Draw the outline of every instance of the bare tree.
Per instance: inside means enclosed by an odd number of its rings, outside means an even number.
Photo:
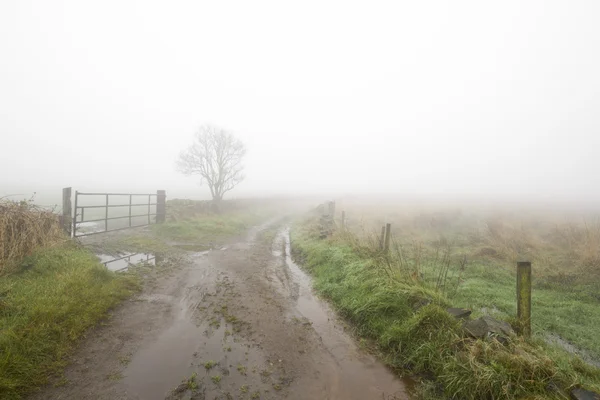
[[[187,149],[181,152],[177,161],[177,167],[178,171],[188,176],[193,175],[200,175],[201,183],[206,182],[210,190],[214,202],[218,204],[223,198],[224,194],[232,189],[244,179],[242,161],[246,151],[244,144],[231,133],[212,125],[203,125],[196,134],[194,143]]]

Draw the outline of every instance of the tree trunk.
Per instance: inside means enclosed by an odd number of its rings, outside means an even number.
[[[221,205],[222,197],[221,195],[214,195],[213,198],[212,205],[211,203],[211,208],[212,212],[219,214],[221,210]]]

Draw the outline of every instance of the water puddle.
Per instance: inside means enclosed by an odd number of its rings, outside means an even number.
[[[178,381],[190,376],[194,370],[193,362],[194,358],[193,354],[199,343],[198,338],[202,335],[201,330],[188,320],[182,319],[177,321],[158,338],[152,346],[136,353],[125,371],[124,383],[128,388],[128,392],[135,393],[140,399],[157,400],[163,400]]]
[[[557,334],[550,333],[546,335],[545,340],[548,343],[562,348],[569,353],[579,356],[582,360],[588,364],[597,368],[600,368],[600,360],[596,359],[584,350],[580,349],[571,343],[565,340]]]
[[[184,385],[180,393],[175,393],[181,384],[194,374],[201,395],[210,395],[229,391],[233,393],[238,392],[241,386],[248,383],[248,374],[266,363],[259,349],[243,343],[235,332],[235,326],[205,306],[216,300],[218,288],[198,288],[191,286],[186,289],[186,294],[178,301],[170,296],[158,296],[156,301],[169,300],[177,307],[173,323],[154,340],[135,354],[125,370],[123,382],[128,393],[145,400],[185,399],[202,397],[192,397],[189,389]],[[191,270],[190,281],[199,278],[198,270]],[[219,375],[220,382],[217,388],[212,378]],[[205,320],[198,320],[200,315],[209,315]]]
[[[77,234],[89,234],[93,233],[104,232],[105,231],[104,224],[103,222],[78,222],[77,225]]]
[[[311,279],[292,259],[289,231],[289,227],[278,232],[273,247],[273,255],[283,259],[284,274],[287,278],[283,279],[282,286],[293,301],[292,317],[307,319],[321,339],[328,352],[335,361],[332,376],[332,397],[354,399],[362,398],[367,399],[383,398],[398,399],[405,399],[409,398],[406,390],[414,388],[414,381],[406,378],[400,379],[396,376],[373,356],[358,348],[354,341],[344,330],[345,324],[337,319],[335,314],[328,304],[316,297],[312,292]]]
[[[150,265],[156,265],[157,258],[154,254],[148,253],[139,253],[125,254],[121,253],[116,256],[104,254],[97,254],[97,256],[100,260],[100,262],[106,266],[109,270],[114,271],[121,271],[126,270],[129,266],[141,263],[146,263]]]

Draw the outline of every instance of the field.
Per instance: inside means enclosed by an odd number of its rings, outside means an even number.
[[[258,306],[243,311],[244,316],[262,318],[256,311],[275,301],[279,311],[302,306],[304,300],[296,302],[300,285],[306,285],[304,297],[310,293],[310,284],[289,271],[288,249],[280,250],[286,233],[290,232],[292,254],[313,277],[312,286],[335,307],[360,345],[378,355],[394,372],[420,380],[415,399],[566,399],[577,386],[600,391],[600,341],[595,332],[600,323],[600,225],[593,210],[500,204],[422,203],[360,199],[338,199],[333,234],[323,239],[318,211],[304,215],[288,230],[289,215],[306,209],[305,203],[284,204],[274,200],[225,202],[221,213],[215,215],[206,202],[175,200],[167,201],[167,222],[147,228],[86,237],[82,247],[61,234],[57,217],[29,203],[5,202],[2,235],[3,253],[8,261],[0,277],[0,345],[7,350],[0,362],[0,396],[17,399],[50,381],[57,387],[49,390],[77,393],[88,385],[85,377],[63,371],[81,338],[118,304],[140,290],[159,290],[161,280],[175,295],[188,293],[199,285],[213,285],[226,274],[244,290],[240,305],[252,297]],[[516,315],[515,261],[530,260],[533,264],[533,338],[509,335],[505,340],[476,340],[465,335],[461,323],[445,311],[449,307],[470,308],[473,318],[485,315],[508,322],[519,330]],[[92,251],[109,254],[123,250],[160,254],[176,268],[166,270],[159,280],[149,279],[146,270],[114,274],[100,264]],[[290,329],[302,329],[300,340],[312,324],[295,325],[300,319],[272,318],[271,311],[266,314],[274,329],[268,336],[278,351],[287,350]],[[120,380],[113,364],[122,354],[115,354],[99,365],[93,381]],[[300,378],[321,367],[313,358],[328,353],[315,341],[315,353],[306,354],[307,364],[297,363],[295,371]],[[389,255],[380,250],[381,225],[390,222],[393,230]],[[315,317],[315,330],[321,339],[336,324],[324,313],[323,321]],[[157,310],[133,300],[128,305],[138,311],[137,320],[144,322]],[[214,347],[227,355],[238,350],[232,344]],[[348,362],[329,360],[336,375]],[[174,376],[160,389],[169,390],[181,377]],[[154,320],[164,329],[173,316]],[[132,367],[119,364],[119,372],[135,371],[135,361]],[[295,354],[279,358],[291,362],[302,356]],[[243,234],[256,225],[258,236]],[[391,374],[381,366],[379,379]],[[129,333],[139,328],[115,326]],[[262,343],[264,336],[256,336],[251,343]],[[28,235],[14,235],[17,226]],[[196,254],[186,262],[183,253]],[[206,314],[202,305],[194,313]],[[196,354],[192,345],[185,354]],[[263,287],[265,297],[254,288]],[[211,390],[221,390],[218,381]],[[342,226],[341,211],[347,216]],[[100,339],[96,346],[106,347]],[[153,373],[163,375],[159,367]]]
[[[439,289],[443,291],[455,306],[471,308],[475,314],[489,314],[505,318],[516,315],[515,286],[516,261],[521,260],[531,261],[533,266],[533,330],[536,335],[569,343],[590,356],[590,360],[600,361],[600,338],[594,331],[600,324],[600,225],[597,213],[574,210],[502,205],[484,207],[480,205],[462,206],[415,205],[374,207],[348,202],[338,206],[346,209],[348,230],[362,235],[376,232],[386,222],[390,222],[395,245],[391,249],[400,255],[409,268],[430,286],[435,287],[438,269],[448,269],[447,277]]]
[[[486,398],[502,394],[508,398],[537,395],[541,398],[562,398],[560,393],[549,395],[542,386],[552,383],[565,389],[581,384],[598,387],[600,375],[594,367],[600,365],[600,339],[596,333],[600,322],[600,225],[594,212],[587,210],[506,204],[415,203],[388,200],[344,199],[336,203],[337,232],[328,240],[319,240],[314,217],[297,225],[293,239],[297,255],[314,275],[316,288],[336,305],[342,313],[355,324],[358,334],[373,340],[389,364],[401,370],[434,375],[432,398]],[[485,315],[516,324],[516,260],[530,260],[533,266],[532,340],[514,343],[528,357],[506,361],[515,354],[499,349],[468,347],[470,351],[458,350],[443,355],[453,344],[452,335],[440,338],[438,328],[459,332],[437,309],[420,308],[416,314],[410,306],[423,297],[442,307],[463,307],[473,310],[473,318]],[[392,223],[392,243],[389,257],[382,257],[379,247],[381,228],[387,222]],[[431,317],[438,326],[433,331],[419,325]],[[537,381],[534,385],[521,376],[524,367]],[[345,231],[340,230],[342,209],[346,214]],[[424,334],[434,338],[427,342],[417,340]],[[413,327],[397,321],[411,319]],[[461,356],[471,361],[462,364]],[[476,359],[483,352],[487,356]]]

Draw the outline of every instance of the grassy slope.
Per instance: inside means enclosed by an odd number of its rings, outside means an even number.
[[[182,241],[192,243],[197,243],[208,244],[242,232],[264,217],[263,213],[247,211],[242,212],[235,212],[220,214],[214,214],[202,215],[175,221],[170,221],[163,224],[152,226],[153,230],[158,236],[178,241]]]
[[[132,275],[112,273],[99,263],[94,255],[88,251],[70,244],[38,252],[24,261],[25,269],[21,272],[0,278],[0,399],[19,399],[25,393],[47,382],[48,376],[59,372],[65,364],[66,357],[89,327],[93,326],[106,315],[107,311],[138,288],[137,280]]]
[[[600,305],[597,299],[585,287],[573,284],[569,287],[539,283],[534,288],[532,295],[533,311],[533,328],[534,334],[543,335],[547,332],[552,332],[580,348],[585,349],[596,358],[600,358],[600,337],[597,332],[600,325]],[[493,307],[498,310],[498,317],[505,318],[516,315],[515,288],[515,280],[514,273],[500,266],[494,265],[483,265],[482,263],[468,266],[463,276],[464,280],[456,294],[451,300],[456,306],[469,308],[477,311],[484,307],[488,308]]]
[[[600,389],[600,371],[584,364],[580,359],[571,357],[564,352],[546,345],[541,341],[526,342],[516,337],[506,347],[495,341],[477,341],[463,338],[459,324],[444,311],[447,301],[439,296],[434,303],[414,311],[411,305],[421,297],[437,298],[435,294],[422,287],[391,280],[373,258],[340,240],[318,240],[309,222],[296,226],[292,238],[294,251],[304,259],[304,265],[314,276],[316,289],[333,302],[342,315],[355,324],[358,334],[375,340],[387,363],[394,367],[433,376],[435,384],[428,385],[431,398],[475,399],[512,398],[564,399],[566,390],[575,385],[582,384],[596,390]],[[463,300],[476,294],[465,292]],[[560,391],[549,391],[547,387],[559,387]],[[491,283],[471,281],[473,287],[480,283]]]

